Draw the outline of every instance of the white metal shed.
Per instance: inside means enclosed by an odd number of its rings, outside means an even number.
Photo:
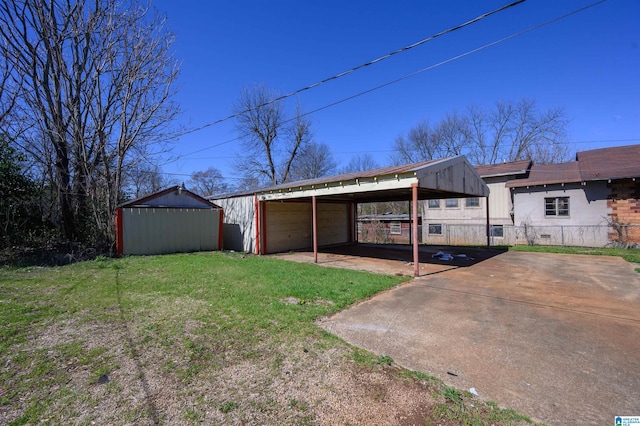
[[[198,195],[179,186],[169,188],[119,206],[116,210],[116,249],[118,255],[143,255],[216,250],[221,250],[223,242],[223,211],[220,207]]]

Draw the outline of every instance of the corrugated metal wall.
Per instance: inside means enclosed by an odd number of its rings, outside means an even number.
[[[312,206],[310,202],[267,202],[265,206],[266,212],[266,253],[273,253],[291,250],[311,248],[313,244],[312,225]],[[349,204],[335,203],[318,203],[317,208],[318,217],[317,221],[318,241],[319,246],[336,244],[349,242],[350,236],[350,229]]]
[[[122,208],[122,221],[123,255],[143,255],[216,250],[220,249],[221,216],[222,210],[214,209],[165,208]]]
[[[255,238],[256,234],[255,223],[255,214],[254,195],[244,196],[211,200],[224,209],[224,229],[223,234],[225,250],[232,250],[250,252],[255,251]]]

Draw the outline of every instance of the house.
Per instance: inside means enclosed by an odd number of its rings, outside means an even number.
[[[427,244],[449,244],[453,245],[482,244],[486,241],[486,230],[487,212],[486,199],[475,197],[466,198],[431,199],[426,202],[422,210],[423,219],[426,224],[422,229],[423,239]],[[492,239],[492,244],[508,244],[515,239],[513,232],[513,204],[510,190],[505,186],[508,181],[523,179],[528,177],[532,163],[529,159],[490,165],[484,165],[473,167],[490,189],[488,212]]]
[[[358,215],[357,220],[357,241],[363,243],[369,243],[412,244],[412,218],[410,214],[398,214],[386,213],[384,214],[372,214]],[[418,214],[418,227],[422,227],[422,217]],[[418,242],[422,243],[421,232],[418,237]]]
[[[223,241],[222,228],[224,213],[220,207],[181,186],[168,188],[138,199],[120,205],[116,210],[116,250],[118,255],[144,255],[217,250],[221,250]]]
[[[514,223],[521,230],[517,243],[592,246],[602,246],[612,243],[640,243],[640,166],[640,145],[631,145],[578,152],[575,161],[557,164],[532,166],[528,178],[511,180],[505,185],[512,190],[514,210]]]

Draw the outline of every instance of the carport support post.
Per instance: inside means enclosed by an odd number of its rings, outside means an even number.
[[[486,231],[487,243],[487,247],[490,247],[491,243],[491,239],[490,238],[491,234],[490,229],[490,220],[489,201],[489,197],[485,197],[486,205]]]
[[[412,183],[412,218],[413,226],[412,230],[413,240],[413,249],[414,271],[414,276],[417,277],[419,276],[419,258],[418,235],[418,183]]]
[[[314,259],[314,263],[318,263],[318,256],[317,233],[317,204],[316,197],[314,194],[312,197],[312,213],[313,235],[313,241]]]

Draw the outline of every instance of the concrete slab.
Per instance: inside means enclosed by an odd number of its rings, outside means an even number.
[[[353,344],[392,357],[400,366],[433,375],[460,389],[476,388],[482,398],[519,411],[547,424],[612,424],[616,415],[640,415],[640,275],[634,271],[634,266],[616,257],[503,252],[467,267],[451,265],[425,265],[425,276],[372,298],[334,316],[319,321],[320,326]],[[355,258],[351,264],[376,264],[376,259]],[[380,261],[376,271],[389,273],[392,269]],[[393,267],[407,266],[400,260]],[[324,262],[331,263],[331,258],[325,254]]]

